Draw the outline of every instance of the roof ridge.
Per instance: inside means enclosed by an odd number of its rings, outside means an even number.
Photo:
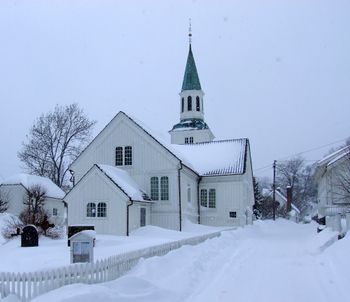
[[[243,141],[248,139],[246,138],[237,138],[233,139],[229,139],[215,140],[207,142],[200,142],[191,144],[187,144],[190,146],[191,145],[202,145],[206,144],[223,143],[228,142]]]

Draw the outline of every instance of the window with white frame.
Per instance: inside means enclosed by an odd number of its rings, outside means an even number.
[[[208,194],[207,189],[201,189],[201,195],[200,193],[201,202],[201,206],[206,207],[208,206],[208,202],[207,204],[208,198]]]
[[[105,202],[101,202],[97,203],[93,202],[91,202],[87,204],[86,210],[86,216],[89,217],[96,217],[103,218],[107,217],[107,203]]]
[[[216,190],[214,189],[201,189],[200,194],[200,202],[202,207],[212,208],[216,208]]]
[[[58,216],[58,209],[57,208],[53,208],[52,211],[52,216]]]
[[[216,190],[214,189],[209,189],[209,200],[208,207],[211,208],[216,208]]]
[[[187,109],[188,111],[192,111],[192,98],[193,97],[189,96],[187,98]]]
[[[161,200],[169,200],[169,181],[167,176],[162,176],[160,180],[160,189]]]
[[[196,96],[196,111],[200,111],[200,100],[199,96]]]
[[[122,166],[123,164],[123,147],[116,147],[115,152],[115,165],[118,166]]]
[[[192,144],[194,141],[193,137],[185,137],[185,144]]]
[[[169,180],[168,176],[156,177],[158,176],[152,176],[150,180],[150,191],[151,199],[154,200],[161,200],[166,201],[164,200],[169,200]]]
[[[132,147],[130,146],[126,146],[125,149],[125,157],[124,164],[127,165],[132,165]]]
[[[86,216],[89,217],[96,217],[96,204],[94,203],[88,203],[87,206],[87,212]]]
[[[151,191],[151,199],[154,200],[159,200],[159,182],[158,177],[151,177],[150,182],[151,188],[150,193]]]
[[[107,204],[104,202],[99,202],[97,206],[97,217],[107,217]]]
[[[188,185],[187,190],[187,202],[190,203],[191,203],[192,196],[192,192],[191,187],[192,186]]]
[[[127,146],[123,147],[121,146],[119,146],[115,148],[115,165],[118,166],[123,166],[123,165],[127,166],[132,165],[132,148],[131,146]]]

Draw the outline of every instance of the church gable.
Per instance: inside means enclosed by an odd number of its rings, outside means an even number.
[[[131,174],[139,174],[145,171],[171,169],[178,165],[179,159],[141,126],[123,112],[119,112],[112,120],[95,138],[91,143],[81,154],[71,166],[71,169],[74,171],[77,182],[94,164],[104,164],[112,166],[116,166],[127,169]]]

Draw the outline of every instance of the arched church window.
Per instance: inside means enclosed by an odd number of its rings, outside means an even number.
[[[196,98],[196,111],[200,111],[200,99],[198,95]]]
[[[160,180],[161,198],[161,200],[169,200],[169,180],[167,176],[162,176]]]
[[[123,164],[123,147],[116,147],[115,152],[115,165],[118,166],[122,166]]]
[[[97,217],[107,217],[107,204],[104,202],[99,202],[97,206]]]
[[[190,96],[188,96],[187,101],[187,109],[188,111],[192,111],[192,97]]]
[[[87,217],[96,217],[96,207],[95,203],[88,203],[87,206]]]
[[[151,189],[151,199],[154,200],[159,200],[159,182],[158,177],[151,177],[150,181]]]
[[[184,99],[182,96],[181,108],[181,112],[184,112]]]

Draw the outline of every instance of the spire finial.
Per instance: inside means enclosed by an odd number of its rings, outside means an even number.
[[[192,38],[192,29],[191,22],[191,18],[189,18],[189,35],[188,33],[189,39],[189,43],[191,46]]]

